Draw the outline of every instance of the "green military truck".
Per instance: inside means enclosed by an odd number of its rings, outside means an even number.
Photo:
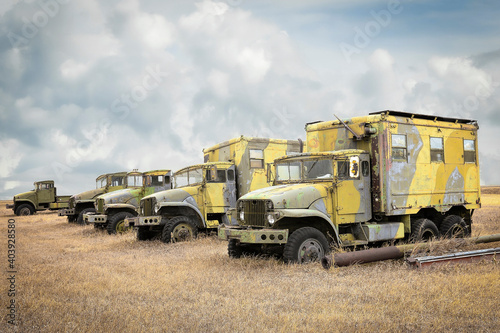
[[[69,195],[61,196],[57,195],[53,180],[47,180],[43,181],[34,182],[34,190],[15,195],[13,199],[13,204],[7,204],[6,209],[12,209],[16,215],[20,216],[31,215],[38,211],[51,210],[58,210],[62,208],[67,207],[70,197]]]
[[[154,170],[143,173],[142,180],[135,176],[127,181],[128,188],[119,190],[101,195],[95,200],[95,213],[87,213],[83,215],[84,219],[86,223],[93,223],[95,228],[99,228],[106,229],[109,234],[121,233],[125,231],[124,224],[124,219],[128,217],[137,216],[137,210],[140,201],[143,197],[157,192],[166,190],[171,188],[171,170]],[[138,182],[132,187],[132,181],[140,182],[142,186],[137,188]]]
[[[71,196],[68,208],[59,210],[59,216],[67,216],[69,222],[76,222],[79,224],[86,224],[82,216],[87,213],[95,212],[94,203],[97,197],[105,193],[111,192],[125,188],[127,188],[127,181],[128,177],[142,177],[142,173],[135,170],[131,172],[121,172],[105,174],[96,178],[96,189],[82,192]]]
[[[222,143],[204,150],[205,163],[184,168],[176,172],[173,177],[173,185],[175,189],[160,192],[144,197],[140,204],[140,216],[126,219],[126,224],[137,227],[137,240],[148,240],[160,235],[162,242],[180,241],[194,238],[200,230],[215,230],[225,220],[227,210],[234,207],[238,197],[255,189],[269,186],[266,171],[267,164],[283,154],[300,152],[301,147],[300,141],[256,138],[242,136]]]
[[[361,246],[400,240],[409,241],[426,240],[435,237],[465,236],[470,235],[473,211],[481,207],[477,139],[478,122],[471,120],[422,115],[393,111],[382,111],[363,117],[306,124],[308,153],[277,159],[274,163],[274,186],[246,194],[238,200],[236,212],[232,214],[237,225],[227,224],[219,228],[219,239],[229,240],[228,251],[230,257],[238,257],[245,253],[265,252],[272,249],[281,251],[286,262],[305,262],[319,259],[329,251],[330,246]]]

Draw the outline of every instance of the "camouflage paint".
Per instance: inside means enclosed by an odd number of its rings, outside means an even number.
[[[271,185],[267,178],[267,165],[287,153],[297,153],[300,149],[300,141],[274,139],[254,138],[241,136],[203,150],[205,163],[184,168],[177,171],[174,176],[193,169],[202,168],[204,180],[199,184],[178,188],[172,190],[160,192],[144,198],[141,202],[142,215],[137,218],[130,218],[125,222],[140,227],[157,228],[163,226],[169,218],[181,215],[190,216],[197,224],[199,228],[215,228],[227,218],[226,214],[228,210],[235,207],[236,199],[240,196],[254,190]],[[214,169],[226,171],[226,182],[212,182],[206,178],[207,172]],[[235,174],[235,181],[229,181],[227,170],[233,170]],[[251,154],[254,150],[260,154],[257,159]],[[146,215],[146,210],[158,215]],[[160,214],[164,218],[157,218]],[[152,208],[143,208],[147,206]]]
[[[333,161],[334,180],[304,180],[276,186],[249,193],[238,200],[238,210],[233,213],[241,226],[220,226],[219,234],[220,239],[254,239],[253,233],[269,230],[292,232],[298,228],[312,225],[326,234],[334,235],[333,240],[344,245],[366,244],[370,241],[387,240],[408,237],[411,229],[411,219],[418,216],[432,218],[438,227],[445,214],[461,215],[470,228],[472,211],[480,207],[480,194],[477,140],[477,123],[471,120],[419,115],[393,111],[386,111],[344,120],[345,124],[358,135],[359,140],[339,121],[318,122],[306,125],[308,153],[279,159],[275,162],[325,158],[329,158]],[[337,161],[349,161],[351,170],[357,156],[360,164],[366,163],[355,167],[360,169],[358,177],[340,178]],[[474,151],[470,152],[466,161],[465,140],[473,140]],[[442,149],[431,149],[431,139],[442,143]],[[273,201],[273,209],[264,208],[268,205],[259,202]]]

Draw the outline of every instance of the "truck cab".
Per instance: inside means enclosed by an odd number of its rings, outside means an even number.
[[[127,178],[127,188],[100,195],[95,201],[94,205],[96,213],[84,213],[84,220],[88,223],[92,223],[95,228],[106,229],[109,234],[113,234],[125,232],[124,223],[124,219],[128,217],[137,216],[137,211],[140,201],[143,197],[153,193],[169,189],[171,188],[171,170],[152,170],[142,174],[136,173],[129,174]]]

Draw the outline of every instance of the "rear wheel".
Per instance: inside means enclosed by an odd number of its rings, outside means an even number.
[[[291,262],[298,263],[305,263],[319,261],[329,252],[329,247],[327,239],[322,232],[317,229],[310,227],[303,227],[293,232],[290,236],[287,243],[285,245],[283,256],[285,261],[291,263]]]
[[[467,225],[463,218],[457,215],[448,215],[443,221],[440,227],[441,236],[442,234],[446,238],[451,238],[453,237],[462,238],[466,237],[468,233],[467,229]]]
[[[133,215],[132,213],[128,212],[118,212],[110,217],[108,222],[107,225],[107,230],[108,234],[121,234],[129,230],[131,230],[131,227],[125,227],[125,218],[132,217]]]
[[[18,206],[16,210],[16,215],[19,216],[24,216],[31,215],[34,213],[34,209],[32,205],[28,204],[22,204]]]
[[[422,241],[427,241],[439,237],[439,231],[435,223],[430,220],[425,218],[421,218],[412,223],[411,241],[415,242]]]
[[[84,220],[83,215],[85,214],[92,213],[96,213],[95,208],[85,208],[78,214],[77,223],[81,225],[85,225],[87,224]]]
[[[195,224],[191,220],[191,219],[185,216],[178,216],[169,220],[163,229],[162,234],[161,240],[166,243],[184,241],[188,241],[193,239],[197,237],[198,230]]]

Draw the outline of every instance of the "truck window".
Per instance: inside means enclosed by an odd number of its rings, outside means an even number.
[[[402,134],[392,134],[392,159],[395,160],[402,160],[406,161],[407,159],[407,150],[406,139],[406,135]]]
[[[340,179],[344,179],[344,180],[349,178],[349,162],[347,161],[338,161],[337,164],[338,174],[338,178]]]
[[[235,179],[234,170],[229,170],[228,169],[227,174],[228,181],[234,181]]]
[[[249,153],[250,155],[250,167],[253,168],[264,168],[264,154],[263,150],[250,149]]]
[[[216,176],[214,180],[212,180],[212,170],[207,169],[206,172],[206,180],[209,182],[220,182],[225,183],[226,181],[226,171],[224,170],[217,170],[216,172]],[[234,172],[233,175],[234,177]]]
[[[127,185],[130,186],[142,186],[143,184],[143,180],[142,175],[134,175],[132,176],[128,176],[127,179]]]
[[[123,180],[122,176],[112,176],[111,186],[122,186],[123,184]]]
[[[277,172],[276,179],[277,181],[281,181],[300,180],[301,178],[301,162],[289,162],[291,163],[286,163],[278,164],[276,168],[276,174]]]
[[[332,161],[328,159],[329,160],[320,160],[304,161],[304,167],[305,179],[331,179],[333,175]]]
[[[162,186],[163,184],[163,175],[153,175],[148,177],[148,186]]]
[[[367,161],[362,161],[362,174],[364,177],[368,177],[369,173],[369,162]]]
[[[464,162],[469,163],[475,163],[476,161],[475,141],[476,140],[470,140],[464,139]]]
[[[430,157],[432,162],[443,162],[444,160],[444,153],[443,138],[435,137],[430,137]]]

